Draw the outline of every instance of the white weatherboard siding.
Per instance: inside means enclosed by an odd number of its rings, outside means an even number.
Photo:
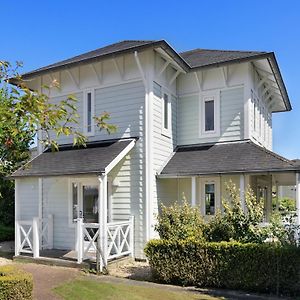
[[[94,103],[95,115],[99,116],[104,112],[108,112],[112,118],[107,122],[117,126],[117,132],[109,135],[105,130],[100,131],[95,125],[95,136],[89,136],[89,141],[97,141],[101,140],[119,138],[136,137],[140,136],[143,129],[143,114],[145,94],[145,90],[141,81],[137,81],[135,82],[127,83],[101,88],[94,89],[95,99]],[[74,96],[79,100],[76,104],[80,118],[79,122],[76,126],[82,133],[83,129],[83,93],[78,93]],[[72,137],[62,136],[57,140],[61,144],[73,143]],[[51,98],[52,103],[57,103],[61,100],[66,98],[66,96],[61,96],[59,97]]]
[[[38,179],[36,178],[26,178],[22,179],[18,179],[17,192],[19,196],[17,202],[18,200],[17,206],[19,218],[19,220],[25,220],[27,221],[39,216],[39,202],[38,183]]]
[[[69,181],[67,177],[52,177],[43,179],[43,217],[47,217],[49,213],[53,215],[53,234],[54,238],[53,241],[53,245],[55,249],[75,249],[75,226],[70,226],[69,221],[69,197],[68,193],[69,189]]]
[[[145,180],[144,182],[145,174],[145,170],[143,160],[144,153],[142,140],[140,139],[136,144],[136,145],[130,152],[111,172],[109,176],[112,183],[111,210],[112,221],[121,221],[128,220],[130,216],[135,216],[135,240],[134,238],[135,246],[135,256],[138,258],[144,258],[143,250],[145,243]]]
[[[243,87],[224,89],[217,92],[220,94],[220,136],[212,137],[200,136],[200,119],[201,113],[200,99],[199,95],[181,96],[178,100],[178,122],[177,126],[178,142],[179,145],[196,144],[200,143],[217,142],[239,140],[243,139],[244,133],[244,107],[243,98],[244,96]]]
[[[173,152],[177,144],[177,95],[176,90],[177,80],[174,80],[170,85],[170,81],[176,72],[176,71],[170,64],[161,74],[160,71],[167,62],[159,56],[156,52],[154,58],[154,81],[161,86],[161,97],[158,97],[159,91],[155,90],[158,86],[155,84],[152,85],[153,91],[153,95],[152,99],[153,103],[152,108],[152,147],[153,167],[152,165],[153,173],[153,178],[152,197],[148,200],[152,201],[152,220],[151,237],[156,237],[157,232],[154,232],[154,227],[156,222],[156,218],[158,213],[161,194],[162,193],[173,195],[172,189],[167,191],[164,186],[160,187],[161,181],[156,178],[156,175],[168,160]],[[170,102],[169,118],[171,118],[171,122],[169,122],[170,130],[165,131],[163,121],[163,100],[164,94],[167,94]]]

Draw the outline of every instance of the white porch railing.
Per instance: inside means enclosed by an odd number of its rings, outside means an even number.
[[[133,245],[134,241],[133,236],[133,216],[129,221],[125,222],[121,222],[109,223],[107,225],[107,232],[108,246],[107,259],[113,259],[122,256],[131,254],[133,257],[133,249],[134,249]]]
[[[53,216],[49,214],[48,218],[38,219],[40,218],[36,217],[31,220],[23,220],[15,222],[15,255],[17,256],[24,253],[32,254],[35,258],[39,257],[40,249],[53,249]]]
[[[97,261],[100,265],[100,270],[107,266],[108,260],[114,259],[122,256],[129,255],[133,256],[134,252],[134,217],[130,217],[129,221],[113,222],[102,225],[98,223],[83,223],[83,219],[77,219],[77,260],[80,264],[83,260],[93,258],[98,258]]]

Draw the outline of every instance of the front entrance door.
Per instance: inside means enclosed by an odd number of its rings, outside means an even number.
[[[96,185],[87,185],[83,184],[81,187],[81,195],[79,203],[79,213],[82,218],[84,223],[98,223],[98,216],[99,212],[98,201],[98,186]]]

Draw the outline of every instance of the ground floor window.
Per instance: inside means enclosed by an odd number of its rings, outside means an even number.
[[[205,184],[205,214],[208,215],[214,215],[215,213],[215,184],[213,183],[207,183],[209,184]]]
[[[221,207],[220,192],[220,178],[218,177],[201,177],[200,179],[199,177],[200,183],[200,195],[199,195],[202,214],[205,216],[212,216],[216,214],[217,209]]]

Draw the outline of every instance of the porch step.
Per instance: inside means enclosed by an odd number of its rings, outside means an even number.
[[[80,265],[75,261],[65,259],[48,257],[44,257],[34,258],[30,256],[22,255],[18,255],[20,256],[14,256],[13,259],[14,261],[21,262],[34,263],[46,265],[55,266],[66,267],[84,269],[88,269],[91,267],[90,263],[84,262],[83,261]]]

